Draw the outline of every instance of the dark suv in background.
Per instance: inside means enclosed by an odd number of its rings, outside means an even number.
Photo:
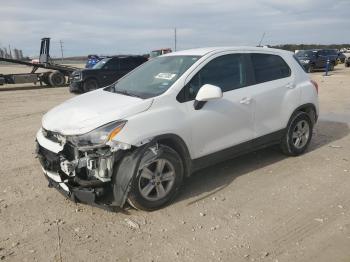
[[[143,63],[148,60],[143,56],[115,56],[113,57],[104,58],[91,68],[78,70],[73,72],[70,77],[70,92],[86,92],[90,91],[109,85],[113,83],[123,76]]]
[[[325,69],[328,58],[329,60],[329,71],[333,71],[335,66],[337,65],[338,55],[338,51],[333,49],[323,49],[319,50],[299,50],[296,54],[296,56],[304,68],[308,73],[312,72],[316,69]]]

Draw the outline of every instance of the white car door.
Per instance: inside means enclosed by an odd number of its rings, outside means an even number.
[[[271,54],[251,54],[251,58],[256,84],[248,87],[247,88],[252,95],[252,103],[254,107],[255,136],[256,138],[279,131],[286,127],[290,114],[289,108],[297,106],[300,95],[299,91],[294,84],[294,80],[289,67],[285,61],[280,56]]]
[[[187,118],[191,132],[191,147],[195,159],[252,140],[254,136],[253,123],[253,111],[249,94],[245,87],[248,84],[246,76],[245,60],[246,55],[242,54],[226,54],[215,58],[210,61],[195,74],[183,89],[185,100],[183,105],[187,107],[188,114]],[[207,101],[201,109],[195,111],[194,104],[194,99],[198,91],[203,84],[211,84],[220,87],[223,93],[223,97],[219,99]]]

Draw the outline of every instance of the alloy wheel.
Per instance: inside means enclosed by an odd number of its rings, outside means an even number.
[[[173,165],[169,161],[165,159],[156,159],[142,168],[140,171],[141,173],[139,177],[138,185],[140,194],[146,199],[150,201],[156,201],[161,199],[168,195],[172,188],[174,184],[175,178],[175,169]]]
[[[310,132],[310,127],[307,121],[306,120],[302,120],[298,122],[293,131],[292,136],[293,145],[297,148],[300,149],[304,147],[307,143],[309,138]]]

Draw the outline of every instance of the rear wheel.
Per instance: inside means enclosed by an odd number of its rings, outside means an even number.
[[[313,125],[309,115],[306,113],[300,111],[293,115],[291,120],[287,128],[287,131],[282,140],[280,145],[283,153],[290,156],[296,156],[301,154],[305,151],[309,144],[311,140],[312,136]]]
[[[183,167],[181,159],[177,152],[171,148],[163,145],[159,145],[159,153],[157,157],[146,163],[138,168],[138,172],[135,178],[133,179],[128,197],[128,201],[131,206],[137,209],[145,210],[149,211],[158,209],[167,204],[172,200],[178,191],[182,183],[183,177]],[[146,152],[143,158],[149,157]],[[142,159],[139,163],[143,163]]]
[[[60,72],[58,71],[53,71],[55,72],[51,72],[48,76],[48,82],[49,82],[51,86],[56,86],[61,87],[59,86],[64,86],[66,82],[65,76]]]
[[[87,92],[92,91],[98,89],[98,82],[94,79],[87,79],[83,84],[83,88],[84,92]]]

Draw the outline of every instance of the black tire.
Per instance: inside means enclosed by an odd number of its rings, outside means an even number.
[[[42,73],[40,76],[40,78],[41,82],[45,84],[49,87],[51,87],[51,85],[49,81],[49,74],[50,76],[51,72],[44,72],[46,73]]]
[[[349,64],[345,62],[345,67],[349,67]]]
[[[83,84],[83,91],[86,92],[92,91],[97,89],[99,88],[98,83],[95,79],[90,78],[90,79],[85,80]]]
[[[280,147],[283,153],[289,156],[297,156],[303,154],[307,148],[312,138],[313,124],[310,118],[310,115],[304,112],[298,111],[292,116],[288,124],[285,135],[284,135],[280,144]],[[297,139],[299,139],[294,137],[296,134],[298,128],[298,124],[302,124],[306,125],[307,124],[309,129],[307,137],[306,139],[304,135],[300,142],[304,142],[303,143],[298,146],[295,144],[298,144]],[[301,141],[304,139],[305,142]]]
[[[51,72],[48,76],[48,82],[49,82],[51,86],[56,87],[54,86],[60,87],[65,85],[66,83],[66,79],[64,75],[61,72],[57,71],[53,71],[55,72]]]
[[[164,160],[171,164],[174,169],[174,179],[169,190],[163,198],[150,200],[145,198],[141,192],[142,183],[146,182],[147,185],[142,189],[144,189],[149,185],[150,181],[145,180],[142,176],[143,169],[137,168],[139,170],[136,175],[136,176],[132,181],[131,186],[128,197],[128,203],[136,209],[148,211],[152,211],[160,208],[170,203],[171,200],[173,200],[182,184],[184,171],[183,164],[181,158],[176,151],[169,147],[164,145],[159,145],[159,154],[156,159],[160,160]],[[153,184],[153,188],[150,192],[154,192],[155,195],[158,195],[157,185]],[[146,167],[152,171],[151,164]],[[150,151],[146,151],[143,157],[147,157],[147,153]],[[163,183],[167,182],[169,181],[162,182],[162,188],[166,188]],[[166,166],[164,166],[164,170],[166,170]],[[152,176],[153,178],[156,176]]]

